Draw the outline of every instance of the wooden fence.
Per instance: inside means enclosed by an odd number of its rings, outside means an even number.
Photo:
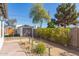
[[[79,28],[73,28],[70,33],[71,41],[70,40],[70,45],[73,47],[79,48]]]

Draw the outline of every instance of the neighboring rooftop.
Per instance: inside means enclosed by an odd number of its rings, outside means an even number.
[[[22,25],[18,27],[17,28],[23,27],[32,28],[33,28],[33,26],[27,25]]]

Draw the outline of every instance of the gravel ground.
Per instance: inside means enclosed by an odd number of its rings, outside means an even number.
[[[29,42],[29,38],[23,37],[22,38],[19,37],[18,38],[16,37],[16,38],[5,38],[5,41],[2,50],[0,51],[0,56],[33,56],[34,54],[30,53],[30,51],[26,50],[26,53],[23,48],[21,48],[21,46],[18,44],[18,42]],[[33,42],[34,42],[34,44],[37,44],[38,42],[43,42],[46,45],[47,48],[49,48],[50,47],[50,51],[51,53],[50,54],[51,56],[78,56],[79,55],[79,51],[75,51],[76,50],[68,49],[68,48],[66,48],[59,45],[58,44],[52,43],[52,44],[50,42],[46,42],[41,40],[36,40],[35,38]],[[32,38],[30,38],[30,41],[32,41]],[[48,55],[49,54],[49,52],[47,52],[47,54],[46,55]],[[48,51],[48,50],[47,50]]]

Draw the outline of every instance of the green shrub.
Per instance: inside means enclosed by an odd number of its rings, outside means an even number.
[[[52,31],[51,37],[54,38],[54,41],[61,44],[68,44],[68,42],[70,39],[69,38],[69,34],[68,29],[64,28],[56,28],[53,30]]]
[[[14,35],[4,35],[4,37],[12,37]]]
[[[43,38],[47,40],[53,41],[60,44],[64,45],[68,45],[70,41],[69,35],[70,29],[71,28],[38,28],[40,29],[36,29],[36,32],[35,30],[37,37]]]
[[[20,37],[20,35],[19,34],[15,34],[12,36],[16,37]]]
[[[17,34],[13,34],[15,35],[5,35],[5,37],[19,37],[21,35]]]
[[[42,43],[40,43],[36,46],[35,51],[35,52],[39,54],[43,54],[45,52],[46,48],[44,44]]]

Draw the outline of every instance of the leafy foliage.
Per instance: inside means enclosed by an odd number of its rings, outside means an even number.
[[[32,8],[31,7],[30,17],[33,18],[33,23],[40,23],[40,27],[41,27],[44,20],[45,20],[49,21],[50,19],[50,17],[47,12],[42,6],[42,4],[34,4]]]
[[[8,19],[10,20],[5,21],[8,26],[10,26],[14,27],[16,22],[15,18],[14,20]]]
[[[8,35],[12,35],[11,36],[15,33],[14,29],[10,28],[6,29]]]
[[[16,25],[16,21],[17,23],[16,19],[8,19],[10,20],[5,20],[5,25],[6,33],[4,34],[7,34],[9,36],[13,36],[15,33]]]
[[[65,3],[64,4],[60,4],[57,8],[57,14],[56,12],[55,17],[57,20],[58,25],[60,25],[66,27],[66,25],[72,24],[76,19],[77,21],[77,19],[79,15],[79,13],[77,12],[75,4]]]
[[[44,44],[43,43],[39,43],[36,47],[35,51],[37,52],[35,53],[42,54],[45,52],[46,48]]]
[[[63,45],[68,44],[69,44],[70,40],[69,34],[70,30],[70,28],[40,28],[35,30],[36,34],[34,34],[38,37],[40,37],[49,41],[49,40]]]
[[[46,27],[51,28],[55,28],[56,24],[56,20],[55,19],[51,19],[51,22],[48,22],[48,26]]]

